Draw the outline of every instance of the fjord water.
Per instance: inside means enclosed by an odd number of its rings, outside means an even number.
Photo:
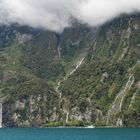
[[[93,129],[79,128],[75,129],[61,128],[50,128],[46,129],[24,128],[17,128],[10,129],[10,128],[8,129],[0,129],[0,140],[140,140],[140,129],[101,129]]]

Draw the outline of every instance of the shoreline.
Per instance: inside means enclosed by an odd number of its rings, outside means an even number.
[[[140,129],[140,127],[136,128],[134,127],[96,127],[92,128],[86,127],[2,127],[4,128],[0,128],[0,130],[5,129]]]

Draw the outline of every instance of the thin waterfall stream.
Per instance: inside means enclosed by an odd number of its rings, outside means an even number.
[[[59,81],[56,88],[56,91],[59,95],[59,97],[62,101],[62,94],[60,90],[59,89],[62,83],[68,79],[77,69],[81,66],[85,58],[85,57],[86,56],[82,57],[83,58],[79,60],[81,61],[78,61],[75,68],[68,74],[62,79],[64,80]],[[69,116],[69,112],[67,111],[65,111],[66,115],[66,124],[68,122]]]
[[[2,103],[0,103],[0,128],[2,128]]]

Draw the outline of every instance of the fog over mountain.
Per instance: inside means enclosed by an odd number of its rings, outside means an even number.
[[[0,24],[5,24],[18,23],[22,25],[28,25],[32,27],[42,28],[47,29],[58,32],[64,31],[62,30],[66,27],[72,26],[71,25],[71,19],[74,19],[73,18],[78,20],[82,23],[88,24],[90,26],[97,26],[102,24],[120,15],[121,14],[128,14],[138,12],[140,12],[140,0],[38,0],[0,0]]]

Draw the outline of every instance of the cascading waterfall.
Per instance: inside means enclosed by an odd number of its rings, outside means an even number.
[[[2,128],[2,103],[0,103],[0,128]]]
[[[138,87],[138,88],[134,94],[133,95],[131,99],[131,101],[128,109],[130,109],[132,106],[136,98],[137,92],[138,89],[139,91],[140,87],[140,80],[136,86]]]
[[[59,89],[61,85],[61,83],[62,83],[67,80],[67,78],[73,74],[81,65],[83,62],[85,58],[84,56],[80,61],[79,60],[76,66],[77,67],[73,69],[68,75],[63,78],[63,80],[59,81],[56,88],[56,92],[59,94],[59,98],[61,99],[62,102],[62,94],[59,90]],[[69,114],[66,110],[67,114],[66,112],[66,124],[69,120]]]
[[[132,86],[134,82],[134,76],[132,74],[129,78],[129,79],[124,89],[123,93],[124,93],[126,93],[127,90],[131,90],[130,89]],[[125,95],[123,94],[123,95],[120,105],[120,110],[122,107],[122,106]]]
[[[66,116],[66,123],[68,123],[69,119],[69,113],[67,113]]]
[[[60,100],[62,98],[62,94],[59,90],[59,89],[61,85],[61,83],[62,83],[67,80],[69,76],[70,76],[80,67],[83,62],[85,58],[84,56],[80,61],[79,60],[76,66],[77,67],[73,69],[67,76],[62,79],[64,80],[59,81],[56,88],[56,92],[59,93]]]
[[[123,124],[123,123],[122,119],[120,119],[118,118],[116,125],[117,126],[122,126]]]
[[[60,84],[61,86],[61,81],[59,81],[57,87],[56,88],[56,92],[59,93],[59,98],[61,99],[62,98],[62,94],[59,90]]]
[[[129,107],[129,109],[130,109],[136,97],[136,91],[132,97]]]
[[[68,76],[68,77],[72,75],[81,65],[85,58],[85,57],[81,59],[76,66],[76,68],[72,70]]]
[[[61,55],[60,48],[60,44],[58,47],[58,55],[59,61],[61,59]]]
[[[103,116],[103,114],[101,110],[97,109],[97,118],[100,119],[98,118]]]
[[[111,117],[115,114],[121,111],[123,102],[125,95],[126,94],[129,89],[130,91],[130,89],[132,86],[134,82],[134,76],[133,75],[134,74],[130,75],[128,80],[126,84],[119,93],[116,97],[115,100],[112,105],[108,112],[107,117],[106,125],[108,125],[110,120],[111,120]],[[119,117],[116,124],[117,126],[121,126],[122,125],[122,121]]]

